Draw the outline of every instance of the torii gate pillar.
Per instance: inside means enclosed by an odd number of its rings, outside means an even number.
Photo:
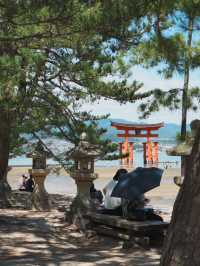
[[[131,124],[113,122],[112,121],[111,126],[116,128],[118,130],[124,132],[116,135],[120,138],[124,138],[124,142],[120,142],[119,145],[119,149],[120,155],[127,154],[127,157],[121,160],[123,164],[131,166],[132,164],[133,166],[134,155],[134,151],[133,149],[134,145],[133,140],[129,141],[130,138],[145,138],[148,140],[147,141],[143,143],[143,154],[144,165],[149,164],[153,164],[158,163],[158,141],[153,141],[152,143],[152,138],[158,138],[158,133],[155,134],[154,131],[156,131],[160,128],[164,126],[164,123],[154,124],[137,124],[129,123]]]

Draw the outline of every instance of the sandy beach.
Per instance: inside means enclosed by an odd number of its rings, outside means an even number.
[[[70,177],[68,173],[62,169],[58,175],[54,173],[50,173],[47,177],[45,183],[46,190],[50,193],[66,194],[74,196],[76,193],[76,186],[74,180]],[[177,193],[177,186],[173,182],[173,177],[181,174],[179,168],[169,168],[164,170],[160,187],[157,188],[148,193],[149,196],[155,196],[164,195],[168,197],[173,195]],[[95,167],[95,171],[98,175],[98,179],[95,180],[95,185],[98,189],[102,189],[107,183],[114,175],[118,168],[116,167]],[[17,189],[21,182],[22,174],[28,174],[28,167],[13,167],[8,174],[8,181],[12,188],[13,189]],[[130,171],[133,169],[127,169]]]
[[[179,175],[180,175],[180,169],[176,168],[169,168],[164,171],[160,187],[154,189],[147,193],[146,192],[146,197],[150,198],[150,204],[156,209],[160,209],[161,211],[171,213],[174,201],[176,197],[178,191],[178,187],[173,183],[173,177]],[[56,175],[52,173],[48,175],[45,182],[45,186],[48,193],[53,194],[59,194],[69,196],[76,196],[76,185],[73,179],[63,170],[61,170],[60,174]],[[99,177],[94,183],[96,188],[102,190],[103,188],[109,181],[114,175],[118,168],[114,167],[97,167],[95,170]],[[21,175],[24,173],[28,173],[28,167],[14,167],[9,173],[8,177],[8,181],[13,189],[18,189],[21,181]]]
[[[69,226],[64,222],[63,213],[55,209],[50,212],[42,212],[7,209],[8,210],[0,210],[0,252],[1,258],[0,265],[82,265],[86,266],[99,265],[134,265],[139,266],[143,265],[150,266],[159,264],[160,253],[160,249],[144,249],[132,248],[128,250],[123,250],[121,241],[105,237],[97,236],[89,238],[83,235],[74,228]],[[149,192],[145,195],[150,199],[150,205],[164,213],[162,218],[169,221],[174,202],[179,188],[173,182],[173,177],[180,174],[180,169],[170,168],[165,171],[162,179],[161,186]],[[60,175],[50,174],[47,178],[45,184],[46,189],[50,193],[63,195],[63,197],[74,196],[76,193],[76,185],[66,172],[61,171]],[[94,170],[99,174],[99,178],[95,181],[95,185],[98,189],[102,189],[107,182],[111,179],[117,168],[105,168],[99,167]],[[18,188],[21,180],[21,175],[27,172],[28,168],[16,167],[9,172],[8,181],[13,189]]]

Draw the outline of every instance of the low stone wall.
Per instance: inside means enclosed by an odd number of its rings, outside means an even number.
[[[32,193],[30,192],[15,190],[14,190],[10,193],[9,198],[10,208],[22,209],[27,210],[31,210],[32,208]],[[65,210],[69,209],[69,207],[71,203],[73,198],[68,196],[56,194],[49,194],[49,197],[51,204],[52,209],[56,209],[64,212]]]
[[[9,201],[11,208],[23,209],[28,210],[32,209],[32,193],[30,192],[15,190],[14,190],[10,193],[9,197]]]

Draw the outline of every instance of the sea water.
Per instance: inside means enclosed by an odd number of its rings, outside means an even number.
[[[159,151],[159,162],[160,162],[159,166],[162,167],[162,166],[165,167],[166,165],[170,167],[170,166],[175,167],[180,167],[180,157],[176,156],[171,156],[167,155],[165,150],[161,151]],[[32,163],[32,159],[24,156],[20,156],[20,157],[13,158],[9,160],[9,165],[12,166],[30,166]],[[95,165],[99,167],[116,167],[120,165],[120,160],[115,160],[109,161],[103,160],[100,160],[96,161]],[[143,152],[141,151],[136,151],[138,152],[134,152],[134,167],[143,166]],[[48,159],[47,162],[47,164],[57,164],[59,163],[52,159]]]

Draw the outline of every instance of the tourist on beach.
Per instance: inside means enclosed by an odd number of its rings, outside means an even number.
[[[101,213],[121,216],[122,214],[122,200],[121,198],[111,197],[112,192],[117,183],[119,179],[123,177],[124,173],[125,174],[129,172],[125,169],[119,169],[116,173],[111,181],[107,184],[103,190],[104,196],[105,194],[104,205],[104,209],[101,210]]]
[[[22,177],[22,184],[20,186],[19,190],[21,191],[25,191],[26,189],[26,184],[28,177],[26,174],[23,174]]]
[[[162,221],[162,218],[158,215],[156,214],[152,208],[145,208],[146,205],[149,201],[149,199],[145,198],[143,193],[132,201],[123,198],[111,197],[112,192],[118,181],[120,179],[127,173],[128,173],[126,169],[119,169],[116,173],[112,180],[107,184],[103,191],[105,195],[104,205],[104,209],[99,210],[98,212],[102,214],[104,214],[122,216],[129,219],[134,220],[142,221],[147,220],[157,220]]]
[[[33,192],[34,186],[35,185],[33,180],[33,176],[31,174],[30,176],[26,183],[26,191],[31,192]]]

